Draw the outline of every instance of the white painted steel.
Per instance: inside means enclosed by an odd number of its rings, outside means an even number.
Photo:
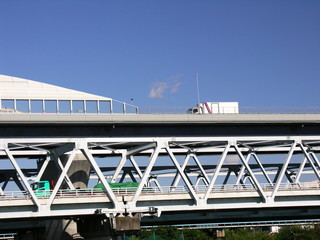
[[[24,186],[25,192],[9,193],[3,185],[0,200],[0,209],[6,207],[6,214],[0,211],[0,218],[65,216],[67,212],[71,215],[93,214],[96,209],[100,209],[107,215],[114,214],[135,213],[150,214],[150,208],[157,209],[158,213],[169,211],[190,211],[224,209],[295,207],[320,206],[320,201],[316,200],[320,198],[319,177],[319,161],[317,156],[320,150],[320,136],[275,136],[271,137],[177,137],[153,138],[149,137],[131,138],[2,138],[0,144],[1,159],[7,159],[11,161],[17,176],[14,181]],[[50,162],[55,160],[47,157],[54,155],[59,156],[66,154],[70,155],[65,165],[60,165],[60,173],[55,187],[49,196],[36,196],[29,186],[31,177],[27,177],[22,170],[18,160],[27,156],[31,159],[43,158],[45,162],[33,178],[39,180]],[[91,189],[79,190],[75,189],[71,186],[66,190],[60,189],[64,181],[70,181],[67,175],[68,170],[73,161],[74,157],[77,153],[82,153],[92,166],[92,173],[103,185],[106,190],[103,192]],[[112,183],[125,179],[127,173],[130,178],[137,180],[141,184],[135,189],[112,189],[108,183],[108,173]],[[280,153],[282,158],[279,163],[261,161],[262,155],[272,156]],[[114,165],[110,167],[108,159],[104,159],[106,167],[99,166],[97,158],[108,157],[121,159]],[[311,183],[306,183],[300,180],[307,173],[313,176],[316,181]],[[240,161],[231,164],[227,162],[229,156],[237,154]],[[290,183],[286,183],[288,177],[288,171],[294,172],[296,179]],[[172,165],[160,165],[165,157]],[[200,177],[204,179],[204,185],[198,185]],[[254,157],[255,164],[249,164],[250,157]],[[167,186],[160,177],[166,180],[172,186]],[[196,164],[190,165],[190,158],[194,159]],[[246,178],[250,179],[251,183],[244,184]],[[157,187],[149,187],[152,181]],[[128,169],[127,162],[131,162],[132,166]],[[0,170],[6,170],[0,163]],[[235,172],[235,177],[231,177],[231,172]],[[294,155],[300,158],[294,160]],[[113,170],[103,170],[108,167]],[[144,164],[140,165],[143,157]]]

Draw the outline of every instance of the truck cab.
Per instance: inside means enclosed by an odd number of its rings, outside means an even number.
[[[188,110],[188,113],[193,114],[235,114],[239,113],[239,106],[238,102],[205,102],[197,104],[197,106]]]
[[[50,185],[49,181],[39,181],[34,183],[33,184],[32,182],[31,187],[34,192],[36,196],[45,196],[50,195]]]

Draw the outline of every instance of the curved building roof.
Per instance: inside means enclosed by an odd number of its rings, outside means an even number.
[[[42,100],[113,100],[110,98],[104,97],[83,92],[65,88],[53,85],[25,79],[9,76],[4,75],[0,75],[0,99],[12,99],[23,100],[27,99]]]

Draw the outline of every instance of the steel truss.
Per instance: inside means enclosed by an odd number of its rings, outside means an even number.
[[[223,209],[320,206],[320,193],[319,189],[320,173],[320,163],[317,155],[320,150],[320,136],[294,136],[274,137],[216,137],[128,138],[37,138],[1,139],[0,146],[1,181],[0,218],[66,216],[92,214],[98,211],[109,215],[125,214],[158,215],[167,211],[195,211]],[[92,186],[81,190],[75,189],[68,173],[76,155],[80,155],[91,164],[90,181],[101,182],[105,188],[104,192],[93,191]],[[48,196],[39,198],[31,188],[29,184],[42,178],[51,161],[57,165],[57,180],[54,188]],[[112,189],[108,182],[124,182],[131,181],[140,183],[136,189]],[[40,159],[42,164],[36,169],[27,169],[22,167],[26,163]],[[9,181],[15,182],[20,192],[6,191]],[[11,170],[2,164],[6,160],[12,164]],[[62,163],[61,157],[66,157],[66,161]]]

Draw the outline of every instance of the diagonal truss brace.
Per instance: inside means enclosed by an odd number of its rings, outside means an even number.
[[[19,166],[15,160],[13,156],[8,148],[5,148],[4,150],[6,153],[9,159],[16,170],[22,181],[27,190],[31,196],[31,198],[34,203],[38,208],[38,211],[41,211],[41,207],[39,202],[36,196],[30,186],[27,180],[24,175]]]
[[[129,158],[130,162],[131,162],[140,178],[141,179],[143,175],[141,170],[140,169],[133,156],[131,155]]]
[[[176,187],[178,184],[181,178],[181,175],[177,172],[175,176],[171,185],[171,186]],[[186,167],[191,156],[191,154],[189,151],[188,154],[187,154],[183,163],[181,167],[182,171],[184,171]]]
[[[290,161],[291,161],[295,148],[297,144],[297,143],[295,140],[291,146],[290,150],[284,163],[281,170],[273,191],[271,196],[271,200],[274,200],[277,193],[279,189],[281,183],[286,171],[287,171],[288,166]]]
[[[301,164],[297,177],[296,181],[298,181],[301,175],[301,173],[306,162],[307,161],[309,162],[319,181],[320,181],[320,174],[315,165],[312,159],[311,160],[310,154],[313,154],[308,152],[307,152],[305,147],[302,144],[302,143],[297,144],[299,145],[305,156],[305,158]],[[314,155],[311,156],[315,157]]]
[[[180,166],[177,160],[169,147],[166,147],[166,150],[175,166],[177,169],[180,175],[184,181],[187,186],[188,189],[191,196],[197,203],[198,205],[198,201],[199,199],[188,178],[185,174],[183,170]]]
[[[47,203],[47,210],[49,210],[50,209],[53,202],[64,180],[67,175],[67,173],[78,150],[77,146],[76,146],[71,153],[68,159],[62,172],[59,177],[57,182],[55,186]]]
[[[87,147],[83,146],[80,149],[83,154],[91,164],[91,165],[97,174],[99,179],[103,185],[107,192],[107,194],[109,198],[113,204],[115,209],[118,209],[119,207],[119,203],[111,188],[105,178],[98,165]]]
[[[121,152],[121,158],[118,164],[113,176],[112,175],[111,183],[115,183],[120,173],[120,172],[125,164],[127,159],[127,151],[124,150],[119,152]]]
[[[235,149],[242,162],[249,174],[253,182],[256,187],[259,194],[262,198],[265,203],[267,200],[267,198],[263,190],[255,176],[252,171],[248,163],[241,152],[237,145],[238,144],[234,144],[234,146],[233,146]]]
[[[228,143],[225,148],[219,161],[217,165],[212,178],[203,199],[205,200],[203,201],[207,201],[208,198],[210,193],[212,190],[219,173],[225,160],[230,148],[230,143]]]
[[[158,142],[151,156],[147,167],[144,172],[140,183],[130,203],[132,207],[134,207],[141,193],[144,186],[145,186],[150,175],[150,173],[159,154],[161,149],[159,142]]]

